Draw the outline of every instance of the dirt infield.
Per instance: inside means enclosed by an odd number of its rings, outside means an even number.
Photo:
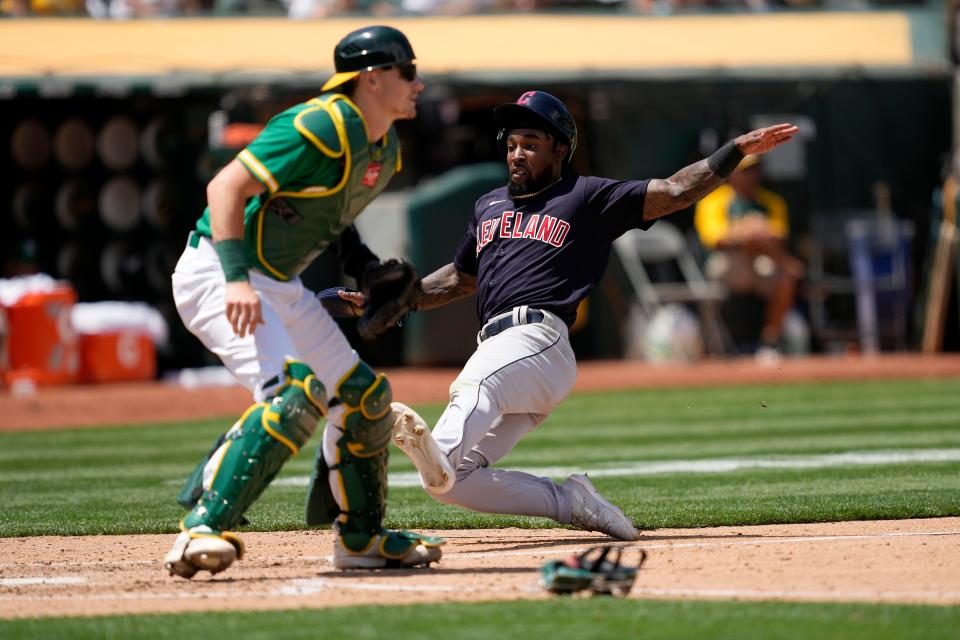
[[[537,585],[539,566],[607,540],[600,536],[567,529],[537,530],[504,529],[500,530],[435,532],[448,540],[443,561],[428,570],[338,572],[331,564],[332,534],[328,531],[246,533],[247,557],[222,575],[185,581],[167,576],[160,563],[173,535],[0,538],[0,618],[236,609],[262,609],[426,602],[537,599],[552,597]],[[960,605],[960,517],[937,519],[648,531],[638,544],[651,555],[630,596],[634,598],[693,598],[922,603]],[[124,424],[235,416],[249,404],[249,394],[238,386],[189,390],[159,383],[42,389],[27,398],[0,394],[0,431]],[[960,356],[925,357],[899,355],[874,358],[815,358],[785,361],[774,367],[761,367],[749,360],[705,363],[687,367],[653,367],[631,362],[584,363],[580,367],[576,391],[589,390],[904,378],[960,379]],[[397,397],[408,402],[443,402],[456,370],[388,370]]]
[[[774,366],[761,366],[750,359],[710,361],[687,366],[653,366],[631,361],[599,361],[580,363],[575,391],[747,384],[781,384],[798,382],[905,378],[960,378],[960,353],[928,357],[910,354],[870,357],[817,357],[785,360]],[[172,385],[151,382],[124,384],[41,388],[35,395],[20,397],[0,391],[0,431],[89,426],[118,425],[220,417],[234,418],[250,404],[250,393],[239,387],[208,387],[191,390]],[[448,387],[459,371],[451,369],[406,369],[387,370],[396,398],[408,403],[446,401]]]
[[[505,529],[489,531],[439,531],[448,541],[443,559],[428,570],[337,571],[331,564],[332,538],[330,531],[246,533],[247,557],[219,576],[200,575],[189,581],[167,576],[159,561],[173,538],[169,535],[16,538],[0,540],[0,616],[4,618],[238,609],[242,610],[380,604],[537,599],[553,597],[538,586],[539,567],[607,539],[568,529],[540,530]],[[671,598],[875,602],[960,604],[960,518],[648,531],[637,545],[649,551],[649,559],[631,593],[631,598]]]

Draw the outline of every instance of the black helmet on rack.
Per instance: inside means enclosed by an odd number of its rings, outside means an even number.
[[[569,145],[569,152],[564,161],[569,162],[575,150],[578,136],[576,123],[564,103],[552,95],[542,91],[529,91],[522,94],[515,103],[502,104],[494,108],[494,117],[500,128],[497,138],[499,144],[504,148],[510,131],[519,128],[529,128],[540,129],[555,136],[563,143]]]
[[[362,72],[412,61],[416,57],[408,39],[401,31],[389,26],[378,25],[366,27],[353,31],[340,40],[334,51],[334,62],[336,73],[322,87],[323,92],[334,88],[356,77]]]

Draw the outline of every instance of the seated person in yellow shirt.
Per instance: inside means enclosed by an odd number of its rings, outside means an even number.
[[[804,264],[787,251],[786,240],[789,233],[787,207],[784,198],[761,186],[762,177],[759,156],[747,155],[725,183],[696,205],[694,222],[702,244],[710,251],[705,268],[707,277],[723,282],[732,293],[739,295],[753,294],[766,300],[764,319],[760,337],[761,349],[773,349],[781,336],[784,318],[794,302],[797,282],[805,274]]]

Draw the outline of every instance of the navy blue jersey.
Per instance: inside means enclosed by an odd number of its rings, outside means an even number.
[[[584,177],[573,174],[566,177],[540,194],[529,198],[509,198],[506,185],[478,199],[466,233],[457,249],[453,264],[457,270],[477,276],[476,301],[478,315],[482,321],[516,306],[525,305],[554,312],[570,326],[574,321],[578,304],[600,280],[607,266],[612,242],[629,229],[650,227],[652,222],[643,222],[642,215],[648,181],[620,181],[596,177]]]

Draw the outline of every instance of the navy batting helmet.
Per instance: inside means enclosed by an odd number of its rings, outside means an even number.
[[[522,94],[515,103],[502,104],[494,108],[494,118],[501,128],[498,134],[498,142],[505,146],[506,138],[510,131],[519,128],[530,128],[543,130],[557,137],[571,148],[565,159],[568,163],[576,147],[578,134],[575,121],[563,102],[550,94],[542,91],[529,91]]]
[[[340,40],[334,51],[334,59],[336,74],[325,83],[321,90],[326,91],[358,76],[361,72],[411,61],[416,57],[408,40],[402,32],[389,26],[370,26],[353,31]]]

